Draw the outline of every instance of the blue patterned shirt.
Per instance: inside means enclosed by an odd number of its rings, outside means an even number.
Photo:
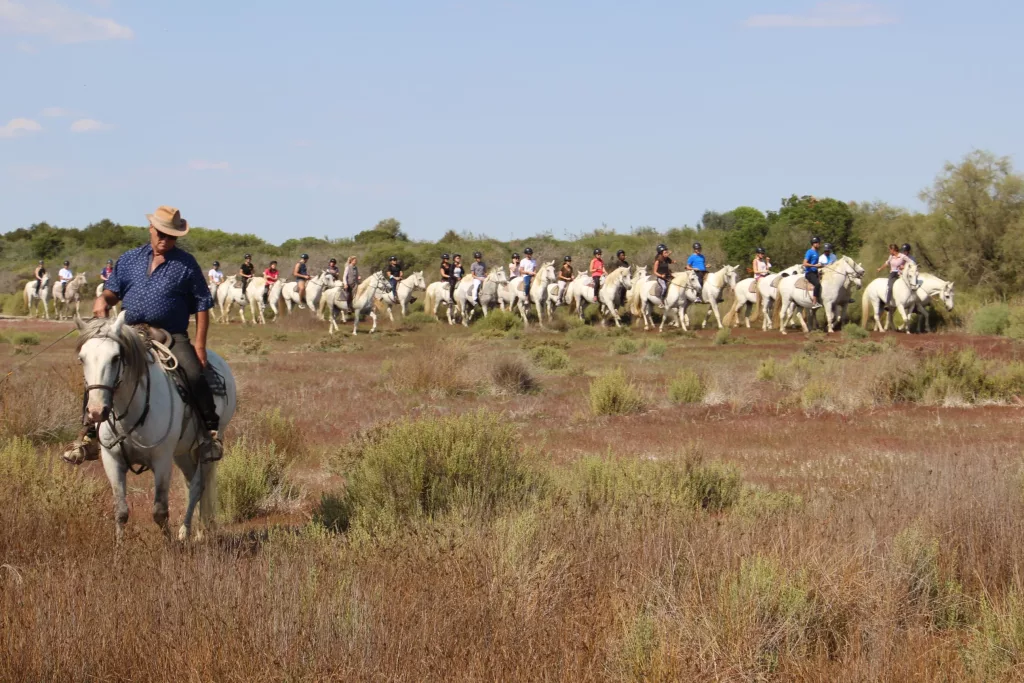
[[[126,315],[126,323],[131,324],[145,323],[162,328],[172,334],[187,333],[190,316],[197,312],[208,310],[213,306],[213,300],[199,264],[192,255],[179,248],[172,249],[165,256],[165,261],[149,275],[149,268],[153,255],[152,245],[147,244],[124,253],[117,261],[113,273],[103,286],[119,297]]]

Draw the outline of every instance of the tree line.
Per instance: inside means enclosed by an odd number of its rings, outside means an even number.
[[[594,248],[608,250],[625,249],[635,263],[645,263],[653,257],[655,244],[666,242],[680,255],[688,252],[692,241],[701,241],[711,264],[748,266],[756,247],[764,246],[777,267],[799,262],[813,234],[834,244],[838,253],[848,254],[869,265],[884,261],[887,243],[910,243],[924,269],[977,291],[982,297],[1004,299],[1019,292],[1024,278],[1019,265],[1024,254],[1024,177],[1014,171],[1011,159],[975,150],[956,163],[947,163],[920,196],[928,210],[921,213],[879,202],[859,202],[797,194],[781,199],[779,208],[765,211],[744,205],[724,212],[706,211],[696,225],[663,230],[643,226],[623,234],[601,229],[569,239],[558,239],[548,232],[511,242],[449,231],[436,242],[410,240],[394,217],[346,238],[301,237],[275,245],[251,234],[236,234],[202,227],[193,229],[180,243],[205,264],[216,257],[228,268],[245,253],[252,253],[258,263],[277,258],[287,267],[301,253],[310,253],[313,263],[357,254],[369,268],[382,267],[390,255],[397,255],[408,269],[432,269],[440,253],[481,251],[494,263],[502,263],[511,252],[530,246],[546,260],[571,255],[582,260]],[[0,234],[0,261],[6,270],[29,268],[35,259],[61,259],[73,254],[82,268],[99,267],[102,261],[148,240],[145,227],[122,225],[105,219],[80,229],[58,227],[42,222]]]

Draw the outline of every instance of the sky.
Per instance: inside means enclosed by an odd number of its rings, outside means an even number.
[[[980,148],[1021,161],[1024,65],[1019,39],[1024,3],[988,0],[883,0],[875,4],[794,0],[619,0],[276,0],[0,0],[0,232],[42,221],[79,228],[105,217],[136,226],[161,203],[177,206],[192,225],[253,233],[276,243],[298,235],[345,237],[394,216],[413,239],[438,239],[447,229],[506,239],[549,231],[560,237],[607,228],[694,226],[705,209],[725,211],[742,204],[773,210],[784,196],[809,194],[922,208],[917,196],[946,164]]]

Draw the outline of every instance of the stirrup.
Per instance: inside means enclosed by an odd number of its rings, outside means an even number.
[[[215,462],[223,459],[223,443],[217,430],[211,430],[201,442],[199,446],[199,458],[201,462]]]
[[[70,464],[79,465],[86,461],[95,460],[99,459],[99,444],[98,439],[90,439],[87,435],[83,435],[77,442],[73,442],[69,448],[63,452],[61,456],[64,461]]]

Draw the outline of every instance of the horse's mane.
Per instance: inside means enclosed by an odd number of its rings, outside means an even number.
[[[682,287],[686,285],[690,281],[691,277],[691,271],[684,271],[673,274],[671,282],[676,285]]]
[[[606,286],[616,284],[625,276],[629,274],[629,269],[625,267],[619,267],[606,276]]]
[[[383,271],[379,271],[367,277],[357,288],[356,293],[356,298],[362,297],[372,282],[381,280],[381,275]]]
[[[146,347],[140,335],[130,325],[122,324],[117,335],[113,335],[112,329],[114,320],[107,318],[94,318],[84,322],[84,326],[79,331],[79,338],[76,348],[79,352],[86,342],[92,339],[111,339],[118,342],[121,354],[122,372],[122,382],[132,386],[136,385],[147,371],[149,359]]]

